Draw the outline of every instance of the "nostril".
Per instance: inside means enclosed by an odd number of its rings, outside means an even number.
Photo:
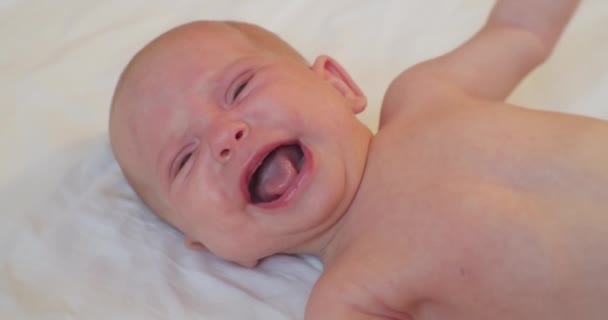
[[[243,136],[244,133],[243,130],[239,130],[235,135],[235,139],[238,140],[240,140]]]
[[[228,149],[223,149],[220,153],[220,157],[223,158],[227,158],[230,154],[230,150]]]

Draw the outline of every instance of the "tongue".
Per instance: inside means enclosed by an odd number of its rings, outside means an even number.
[[[256,192],[258,196],[263,202],[267,202],[275,200],[281,196],[293,182],[297,176],[298,172],[297,167],[298,151],[290,147],[281,147],[272,153],[259,169],[259,178]]]

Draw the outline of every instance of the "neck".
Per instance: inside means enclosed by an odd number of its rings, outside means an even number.
[[[357,225],[353,223],[348,223],[353,219],[351,214],[346,214],[334,227],[324,247],[319,251],[317,255],[325,266],[329,265],[347,249],[349,244],[353,243],[354,237],[353,239],[350,225]]]
[[[339,256],[356,240],[357,230],[363,228],[360,224],[356,224],[358,220],[357,215],[351,204],[336,222],[319,235],[312,240],[301,246],[294,248],[287,253],[293,254],[307,254],[319,257],[325,266],[329,265]]]
[[[367,139],[361,145],[362,158],[363,160],[351,178],[355,183],[351,184],[352,187],[347,194],[345,201],[339,209],[339,218],[320,235],[306,245],[305,250],[299,250],[297,253],[311,254],[319,257],[322,261],[324,265],[328,265],[337,257],[346,250],[351,243],[354,243],[359,232],[366,227],[358,223],[360,216],[357,203],[361,202],[360,190],[365,176],[370,145],[371,145],[371,132],[366,128]]]

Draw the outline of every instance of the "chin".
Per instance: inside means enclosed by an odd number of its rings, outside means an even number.
[[[340,220],[349,207],[358,187],[364,160],[349,167],[347,160],[359,158],[350,157],[357,150],[350,150],[351,154],[336,152],[325,154],[297,140],[288,140],[268,145],[260,150],[258,154],[249,163],[241,181],[241,189],[247,202],[246,209],[257,225],[264,228],[262,234],[265,239],[257,238],[253,249],[263,249],[257,245],[267,248],[256,252],[269,255],[277,253],[304,253],[301,248],[308,248],[310,243],[321,237]],[[285,186],[278,188],[279,192],[270,196],[259,191],[261,180],[273,174],[264,171],[280,170],[279,165],[268,163],[279,158],[288,166],[289,177]],[[277,153],[284,153],[279,157]]]

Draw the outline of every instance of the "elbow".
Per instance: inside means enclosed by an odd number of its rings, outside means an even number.
[[[527,34],[524,40],[527,53],[525,53],[528,58],[529,62],[533,65],[539,65],[545,62],[551,55],[555,46],[555,42],[549,42],[543,37],[530,31],[522,30]]]
[[[495,22],[489,22],[484,29],[494,30],[497,31],[507,38],[512,40],[507,43],[511,44],[513,50],[532,64],[535,65],[541,64],[547,60],[551,55],[558,39],[559,35],[554,35],[549,32],[543,32],[543,30],[529,28],[512,24],[499,23]]]
[[[545,62],[551,55],[556,41],[551,41],[544,36],[528,29],[512,26],[505,26],[499,27],[494,26],[495,31],[498,28],[507,38],[512,40],[507,42],[510,46],[509,50],[512,50],[515,55],[518,56],[525,68],[533,69],[535,67]]]

